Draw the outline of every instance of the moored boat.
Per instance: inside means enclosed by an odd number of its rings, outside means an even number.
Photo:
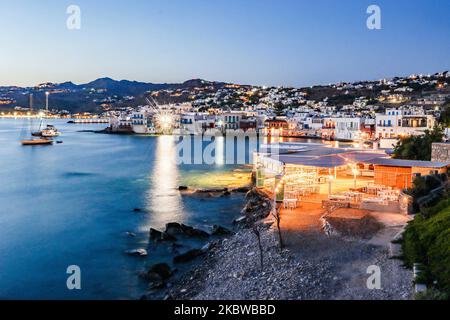
[[[45,137],[56,137],[60,135],[60,132],[52,125],[47,125],[47,127],[46,128],[39,131],[35,132],[32,133],[32,136]]]
[[[23,140],[22,139],[21,144],[25,146],[26,145],[49,145],[53,144],[53,140],[47,139],[31,139],[27,140]]]

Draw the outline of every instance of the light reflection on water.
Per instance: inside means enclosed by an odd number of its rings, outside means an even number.
[[[231,227],[231,221],[239,215],[243,205],[243,194],[233,194],[229,197],[198,198],[180,195],[177,188],[180,184],[195,188],[211,188],[246,184],[249,175],[239,166],[224,165],[225,142],[223,137],[216,138],[216,165],[177,165],[174,137],[150,137],[106,135],[78,131],[103,129],[104,125],[70,125],[62,120],[51,122],[64,134],[59,138],[65,142],[51,146],[26,148],[21,146],[19,140],[25,124],[22,120],[0,120],[0,260],[0,298],[17,299],[136,299],[148,286],[137,277],[137,273],[154,263],[165,262],[171,263],[174,253],[162,245],[154,247],[149,243],[148,234],[149,227],[161,228],[166,222],[182,222],[207,231],[215,224]],[[80,264],[83,276],[83,291],[69,291],[65,286],[67,265]],[[144,259],[127,256],[124,251],[137,248],[148,248],[149,256]],[[133,208],[143,208],[146,212],[134,212]],[[136,237],[127,237],[126,232],[136,233]],[[189,244],[183,243],[183,250],[190,249]],[[191,244],[197,248],[201,244]]]
[[[150,184],[148,198],[147,209],[153,211],[151,224],[158,227],[164,226],[166,223],[176,221],[181,222],[185,222],[183,211],[182,199],[180,193],[177,189],[179,180],[179,169],[176,163],[175,142],[173,136],[162,136],[157,139],[154,166],[150,179]]]

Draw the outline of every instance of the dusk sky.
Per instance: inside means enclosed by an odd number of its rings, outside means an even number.
[[[303,86],[343,81],[366,80],[415,73],[432,73],[450,69],[450,0],[341,0],[303,0],[140,0],[117,1],[87,0],[0,0],[0,28],[1,32],[0,61],[0,85],[34,85],[38,83],[71,81],[81,83],[104,77],[152,82],[180,82],[193,78],[259,85]],[[366,27],[367,7],[373,3],[381,7],[382,30],[370,30]],[[66,26],[67,15],[66,8],[72,4],[79,5],[81,12],[81,30],[68,30]]]

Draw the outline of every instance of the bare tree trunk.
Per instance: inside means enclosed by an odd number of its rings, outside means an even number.
[[[261,271],[265,270],[264,269],[263,264],[263,250],[261,242],[261,237],[259,229],[257,224],[254,224],[253,227],[253,232],[254,232],[256,236],[258,241],[258,245],[260,253],[260,263]]]
[[[281,219],[281,208],[278,210],[275,205],[274,211],[276,212],[273,214],[275,219],[276,219],[276,223],[278,232],[279,240],[280,251],[282,251],[284,247],[284,245],[282,237],[281,229],[280,225]]]

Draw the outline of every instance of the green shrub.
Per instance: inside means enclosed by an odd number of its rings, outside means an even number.
[[[416,296],[416,299],[419,300],[446,300],[450,297],[449,296],[435,289],[430,289],[422,293],[418,293]]]
[[[442,201],[437,205],[429,210],[432,213],[428,219],[418,213],[413,221],[409,223],[404,234],[402,247],[406,266],[412,267],[414,263],[422,263],[424,266],[423,275],[429,284],[433,284],[437,280],[437,287],[443,291],[447,296],[450,296],[450,200],[447,199]]]

